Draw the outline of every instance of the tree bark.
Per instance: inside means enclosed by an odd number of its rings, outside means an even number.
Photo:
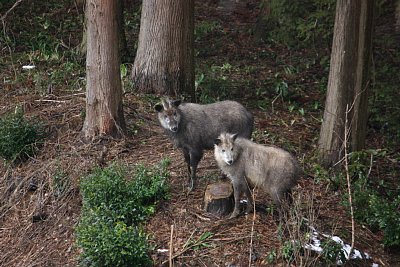
[[[154,93],[164,95],[176,96],[185,92],[191,96],[194,101],[194,53],[193,49],[194,39],[194,0],[178,0],[174,1],[162,0],[143,0],[142,7],[141,23],[139,35],[138,48],[132,72],[132,78],[138,91],[146,93]]]
[[[118,23],[119,45],[119,51],[122,62],[128,62],[131,56],[127,47],[127,43],[124,24],[124,1],[120,0],[117,0],[117,10],[118,12],[117,17]],[[81,42],[77,48],[81,56],[86,56],[87,44],[87,13],[84,9],[86,0],[78,0],[77,3],[78,7],[83,6],[84,18],[82,36]]]
[[[374,0],[363,1],[361,0],[337,0],[336,13],[332,50],[326,102],[323,121],[320,134],[319,143],[319,151],[322,164],[327,167],[331,166],[338,162],[343,156],[343,148],[345,125],[346,109],[347,105],[352,110],[348,116],[351,120],[350,131],[352,150],[362,149],[365,138],[367,118],[368,83],[369,75],[370,52],[372,43],[372,15]]]
[[[234,203],[233,188],[231,182],[218,182],[220,183],[211,184],[207,186],[204,196],[204,210],[217,216],[223,216],[229,214],[233,211],[234,207]]]
[[[83,14],[83,27],[82,36],[80,44],[76,48],[79,53],[80,56],[84,57],[86,56],[87,44],[87,19],[86,4],[86,0],[77,0],[76,3],[78,10],[82,10]]]
[[[130,60],[130,54],[127,45],[127,41],[125,31],[125,27],[124,12],[125,8],[123,0],[117,0],[117,5],[118,3],[117,9],[118,13],[117,16],[118,24],[119,44],[119,51],[122,63],[127,62]]]
[[[99,135],[109,135],[114,137],[118,137],[122,136],[125,129],[125,122],[123,114],[122,101],[122,94],[120,74],[120,62],[118,40],[118,8],[117,1],[99,0],[87,0],[87,50],[86,71],[87,75],[86,96],[86,115],[82,131],[85,138],[90,139]]]
[[[374,9],[375,5],[374,0],[361,1],[361,6],[359,32],[359,37],[358,56],[356,74],[355,94],[354,103],[354,113],[352,118],[351,133],[351,146],[352,151],[358,151],[364,148],[367,130],[368,112],[368,99],[371,86],[372,47],[372,43],[374,20]]]

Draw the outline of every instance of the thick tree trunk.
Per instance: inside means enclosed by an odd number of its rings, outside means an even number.
[[[194,0],[178,0],[174,1],[160,0],[144,0],[142,4],[142,11],[138,47],[132,74],[132,78],[138,91],[148,93],[153,93],[174,96],[185,92],[194,98],[194,53],[193,49],[194,35]]]
[[[366,130],[367,108],[369,67],[364,66],[369,64],[372,35],[372,25],[368,25],[372,20],[373,0],[369,0],[365,2],[361,0],[337,0],[335,24],[328,85],[324,116],[319,139],[319,146],[320,158],[323,165],[328,166],[332,166],[342,158],[343,154],[343,145],[345,128],[346,108],[351,108],[351,112],[347,115],[350,122],[352,149],[358,149],[362,148],[364,143]]]
[[[128,62],[130,59],[130,55],[129,51],[127,47],[127,42],[125,33],[124,20],[124,4],[122,0],[117,0],[117,8],[118,12],[117,16],[118,22],[119,46],[119,52],[122,62]],[[87,44],[87,11],[86,13],[83,7],[82,9],[84,12],[84,20],[82,36],[81,42],[77,48],[81,56],[86,56]],[[85,4],[86,0],[79,0],[77,3],[78,6],[85,6]]]
[[[90,139],[98,135],[110,135],[117,138],[123,134],[125,127],[122,105],[122,95],[120,75],[120,62],[118,40],[118,35],[117,2],[105,0],[87,0],[87,50],[86,71],[87,75],[86,96],[86,116],[82,130],[85,137]]]

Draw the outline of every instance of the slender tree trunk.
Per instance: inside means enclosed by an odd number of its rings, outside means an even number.
[[[366,133],[367,111],[369,67],[372,36],[372,18],[373,0],[354,0],[350,1],[344,0],[337,0],[336,13],[329,77],[326,102],[323,121],[320,134],[319,143],[320,158],[323,165],[328,166],[332,166],[342,158],[345,127],[346,106],[352,107],[352,112],[348,115],[351,120],[351,136],[352,150],[363,148]]]
[[[400,34],[400,0],[397,0],[396,4],[395,19],[396,19],[395,26],[395,30],[397,34]]]
[[[116,137],[122,136],[125,127],[125,123],[123,115],[121,82],[120,75],[120,62],[118,40],[118,25],[117,10],[118,6],[116,1],[100,0],[87,0],[87,51],[86,70],[87,74],[86,97],[86,116],[82,130],[85,137],[90,139],[98,135],[110,135]]]
[[[365,145],[365,140],[367,131],[368,109],[368,98],[371,85],[372,48],[372,41],[374,21],[374,14],[375,0],[365,0],[361,2],[359,33],[359,37],[358,56],[356,74],[355,96],[354,103],[354,114],[352,118],[351,133],[351,150],[356,151],[363,149]]]
[[[87,41],[87,19],[86,4],[86,0],[80,0],[76,1],[76,3],[79,9],[81,9],[83,12],[83,26],[82,37],[81,42],[77,48],[77,50],[82,57],[85,57],[86,55]]]
[[[194,54],[193,50],[194,36],[194,0],[178,0],[174,1],[162,0],[144,0],[142,4],[142,11],[138,47],[133,69],[132,77],[138,90],[142,92],[149,93],[163,94],[174,96],[185,92],[194,98]]]
[[[127,47],[127,43],[125,31],[124,14],[124,8],[125,10],[124,1],[122,0],[116,0],[116,1],[118,5],[117,9],[118,13],[117,17],[118,23],[119,44],[119,51],[121,58],[122,62],[126,62],[129,61],[130,55],[129,51]]]

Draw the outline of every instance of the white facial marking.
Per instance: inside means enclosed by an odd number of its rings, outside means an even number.
[[[231,150],[227,150],[229,151],[224,150],[223,152],[223,156],[224,160],[227,165],[232,165],[233,163],[233,155]]]

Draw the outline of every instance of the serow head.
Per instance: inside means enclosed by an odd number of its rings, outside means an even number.
[[[219,137],[215,139],[214,143],[215,147],[215,153],[220,155],[224,161],[227,165],[232,165],[235,161],[237,157],[239,152],[237,148],[237,146],[235,146],[235,141],[238,135],[236,134],[222,133]]]
[[[167,98],[166,99],[162,99],[161,103],[155,105],[155,109],[158,113],[158,118],[163,128],[164,128],[172,132],[176,133],[178,130],[180,119],[181,118],[180,111],[178,108],[181,102],[181,100],[171,100]]]

